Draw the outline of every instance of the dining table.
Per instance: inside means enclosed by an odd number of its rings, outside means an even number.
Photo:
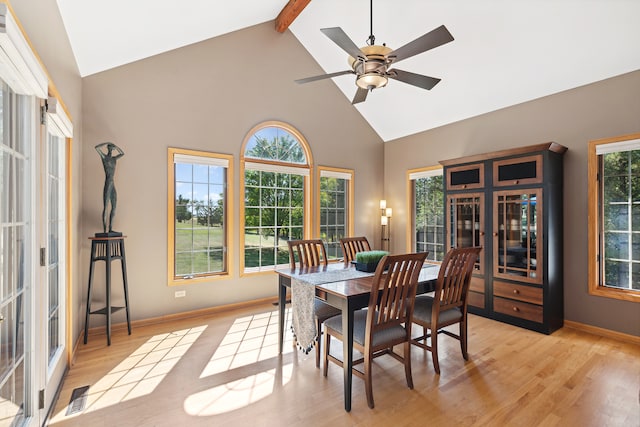
[[[348,413],[351,409],[353,354],[353,337],[354,315],[355,311],[368,306],[373,281],[374,273],[365,274],[357,273],[352,263],[334,262],[324,266],[297,268],[287,268],[277,269],[278,279],[279,335],[279,355],[283,350],[285,319],[285,306],[287,298],[287,290],[291,288],[292,280],[304,281],[306,275],[315,275],[308,278],[315,288],[315,296],[326,303],[341,310],[343,336],[344,340],[343,350],[344,408]],[[439,264],[425,263],[419,275],[416,294],[433,292],[439,270]]]

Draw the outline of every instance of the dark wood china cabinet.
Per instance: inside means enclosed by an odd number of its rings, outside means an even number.
[[[548,334],[563,326],[563,199],[563,156],[567,148],[552,142],[439,162],[444,166],[446,234],[447,247],[483,246],[472,278],[469,296],[469,312]]]

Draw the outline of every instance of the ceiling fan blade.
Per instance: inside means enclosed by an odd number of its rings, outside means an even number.
[[[355,104],[360,103],[365,101],[367,97],[368,91],[367,89],[358,88],[356,93],[353,99],[352,104]]]
[[[453,41],[453,37],[444,25],[443,25],[429,32],[409,43],[389,53],[388,57],[396,63],[400,61]]]
[[[296,83],[301,84],[315,81],[325,79],[331,78],[347,74],[354,74],[354,70],[346,70],[342,71],[333,73],[320,75],[306,78],[302,79],[295,80]]]
[[[387,74],[388,77],[408,84],[422,88],[428,90],[432,89],[441,79],[418,74],[402,70],[396,69],[391,69]]]
[[[333,27],[331,28],[324,28],[320,30],[335,43],[347,53],[354,58],[365,58],[364,53],[360,49],[347,35],[340,27]]]

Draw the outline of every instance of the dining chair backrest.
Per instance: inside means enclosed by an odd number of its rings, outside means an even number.
[[[296,269],[296,254],[297,256],[300,268],[320,266],[322,265],[326,266],[328,262],[326,251],[323,241],[320,239],[311,239],[307,240],[288,240],[290,265],[291,269]]]
[[[410,326],[419,275],[427,254],[427,252],[397,255],[388,255],[382,258],[377,267],[373,281],[368,308],[366,334],[365,342],[369,340],[376,331],[403,324]]]
[[[371,250],[370,244],[365,236],[359,237],[348,237],[340,239],[340,243],[342,248],[344,260],[345,262],[349,262],[354,261],[356,257],[356,253]]]
[[[438,311],[444,311],[456,307],[458,307],[466,312],[467,296],[471,277],[478,255],[482,248],[480,247],[466,247],[464,248],[453,248],[445,255],[440,268],[435,288],[434,301],[439,301],[439,304],[434,304],[433,314],[436,319]]]

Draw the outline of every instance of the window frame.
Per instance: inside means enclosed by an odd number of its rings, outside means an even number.
[[[271,274],[280,266],[285,264],[255,267],[250,267],[249,271],[245,265],[245,229],[246,225],[245,218],[245,175],[247,168],[247,164],[261,164],[267,167],[286,169],[292,171],[287,173],[292,173],[296,169],[300,170],[304,180],[303,189],[304,193],[303,200],[303,239],[310,239],[312,228],[312,210],[311,205],[312,195],[313,159],[309,144],[301,133],[288,123],[277,121],[266,121],[258,124],[248,131],[241,146],[240,153],[240,171],[239,196],[240,200],[239,253],[239,277],[267,274]],[[246,149],[252,137],[259,131],[269,127],[279,128],[294,136],[300,144],[306,158],[306,164],[291,163],[245,156]]]
[[[168,183],[167,188],[168,192],[167,219],[168,260],[167,273],[168,286],[180,286],[229,278],[233,273],[233,245],[232,232],[234,228],[233,221],[233,167],[233,155],[194,150],[168,147]],[[195,275],[191,277],[177,277],[175,273],[175,197],[175,175],[174,158],[175,154],[224,160],[228,162],[225,175],[226,183],[226,190],[223,215],[225,224],[224,231],[225,247],[224,251],[225,269],[220,272],[213,272]]]
[[[598,296],[640,303],[640,291],[609,287],[601,285],[602,280],[599,265],[599,259],[605,243],[599,244],[602,232],[600,225],[600,220],[603,214],[602,208],[599,207],[600,203],[600,183],[599,178],[600,168],[599,155],[597,153],[597,147],[604,144],[617,143],[627,141],[640,140],[640,133],[589,141],[588,152],[588,286],[590,295]]]
[[[354,209],[355,203],[354,190],[355,186],[354,181],[354,177],[355,173],[353,169],[342,168],[326,166],[318,166],[316,180],[317,184],[316,199],[316,210],[317,218],[315,230],[317,236],[321,237],[321,231],[322,227],[321,220],[322,217],[321,212],[322,208],[321,203],[321,180],[324,176],[323,173],[327,175],[335,175],[336,178],[341,178],[337,175],[342,175],[344,179],[348,181],[347,186],[347,199],[344,206],[347,210],[345,229],[346,235],[343,237],[349,237],[354,236]],[[341,257],[336,258],[329,258],[329,261],[338,261]],[[330,243],[339,243],[339,239],[337,242],[333,242],[325,241],[326,246]]]
[[[414,215],[416,207],[415,200],[415,180],[423,177],[439,175],[443,177],[443,186],[442,191],[444,196],[445,191],[444,184],[444,168],[440,165],[436,165],[406,170],[407,191],[407,212],[409,212],[409,225],[406,229],[406,250],[409,252],[414,252],[417,250],[416,233],[416,215]],[[446,254],[446,220],[443,226],[443,244],[444,254]],[[442,261],[432,260],[426,260],[425,262],[438,264]],[[443,210],[443,220],[447,217]],[[446,205],[443,197],[443,207],[447,206]]]

